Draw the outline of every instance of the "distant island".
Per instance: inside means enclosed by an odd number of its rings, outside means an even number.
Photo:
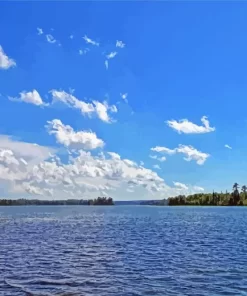
[[[17,206],[38,205],[36,206],[43,205],[103,205],[101,206],[110,205],[114,205],[113,199],[110,197],[98,197],[97,199],[85,200],[74,199],[62,200],[48,200],[28,199],[19,199],[15,200],[9,199],[0,199],[0,206]]]

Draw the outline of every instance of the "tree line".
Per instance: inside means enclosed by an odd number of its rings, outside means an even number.
[[[96,199],[92,200],[88,200],[88,205],[114,205],[113,199],[110,197],[106,198],[108,197],[99,197]]]
[[[189,195],[187,197],[184,195],[179,195],[175,197],[168,198],[168,205],[170,206],[183,205],[187,205],[210,206],[243,206],[247,205],[247,186],[245,185],[242,186],[241,189],[238,183],[234,183],[233,187],[232,188],[232,192],[219,193],[215,192],[211,193],[200,193]]]
[[[97,197],[99,198],[88,200],[78,199],[58,200],[48,200],[28,199],[19,199],[15,200],[9,199],[0,199],[0,206],[22,206],[41,205],[39,206],[46,205],[114,205],[113,199],[110,197]]]

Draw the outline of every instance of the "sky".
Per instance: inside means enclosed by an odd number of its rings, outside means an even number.
[[[231,190],[234,181],[242,185],[247,183],[246,167],[247,123],[247,37],[247,3],[237,2],[190,1],[186,2],[64,2],[0,2],[1,17],[0,22],[0,198],[37,198],[41,199],[94,198],[98,196],[111,196],[115,200],[158,199],[181,194]]]

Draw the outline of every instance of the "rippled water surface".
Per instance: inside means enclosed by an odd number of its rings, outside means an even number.
[[[0,207],[0,295],[8,296],[37,295],[103,295],[239,295],[247,295],[247,208],[181,207],[165,207],[117,206],[113,207],[61,206],[33,207]]]

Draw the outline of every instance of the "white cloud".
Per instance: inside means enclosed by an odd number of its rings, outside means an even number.
[[[111,112],[116,113],[118,112],[118,110],[116,106],[114,105],[110,105],[112,106],[108,106],[108,108]]]
[[[73,37],[75,36],[71,34],[69,37],[71,39],[75,38]]]
[[[183,158],[187,161],[195,160],[198,165],[203,165],[204,163],[210,155],[209,154],[198,151],[198,150],[191,146],[182,145],[178,145],[180,146],[175,150],[179,153],[181,153],[185,155],[187,157]]]
[[[94,114],[95,115],[100,119],[105,122],[109,123],[113,122],[108,113],[109,112],[117,112],[117,109],[115,105],[109,106],[106,101],[102,103],[95,100],[91,103],[87,103],[78,99],[74,96],[63,91],[51,90],[52,97],[53,99],[53,103],[58,102],[59,102],[63,103],[72,108],[79,109],[83,115],[88,115],[89,117]]]
[[[10,139],[6,137],[9,148],[0,150],[0,184],[1,188],[6,187],[6,191],[10,195],[16,197],[25,197],[25,194],[35,197],[37,195],[48,198],[53,195],[53,199],[67,199],[68,195],[77,198],[94,198],[103,192],[108,195],[112,195],[114,199],[131,199],[132,195],[128,196],[128,192],[131,194],[135,193],[135,197],[140,196],[145,199],[155,198],[156,199],[188,193],[182,186],[169,187],[161,177],[154,171],[146,168],[129,159],[122,159],[120,155],[114,152],[103,153],[102,151],[96,155],[80,150],[76,152],[72,149],[68,150],[69,162],[63,162],[55,153],[48,148],[28,143],[9,140]],[[55,122],[53,121],[49,130],[61,133],[55,135],[60,143],[69,146],[80,143],[87,145],[92,148],[93,143],[86,144],[79,135],[80,132],[76,132],[68,126],[64,126],[61,121]],[[194,188],[190,186],[191,190],[199,190],[198,186]],[[29,151],[32,153],[32,157],[28,156]],[[45,151],[46,156],[40,155]]]
[[[83,49],[80,49],[79,51],[79,55],[83,55],[87,54],[88,51],[89,53],[89,49],[87,48]]]
[[[111,157],[112,159],[119,160],[121,159],[120,155],[114,152],[108,152],[108,153]]]
[[[165,153],[171,155],[176,153],[176,149],[170,149],[165,147],[157,146],[153,148],[151,148],[151,151],[160,152]]]
[[[204,163],[210,155],[206,153],[199,151],[193,147],[191,146],[182,145],[180,144],[177,148],[173,149],[171,149],[164,147],[158,146],[150,149],[153,151],[160,153],[165,153],[171,155],[178,153],[184,154],[186,156],[184,159],[184,160],[189,161],[194,160],[199,165],[203,165]]]
[[[112,112],[117,112],[117,110],[115,106],[108,106],[107,102],[105,102],[101,103],[97,101],[93,101],[94,106],[95,110],[95,111],[100,119],[105,122],[109,122],[108,123],[112,121],[109,116],[108,114],[108,110],[110,110]]]
[[[42,35],[43,33],[43,29],[38,27],[37,29],[38,35]]]
[[[224,147],[230,149],[232,149],[232,147],[227,144],[226,143]]]
[[[85,41],[86,43],[96,46],[100,46],[98,45],[100,44],[95,41],[91,39],[85,35],[83,38]]]
[[[15,67],[16,66],[16,62],[12,59],[6,55],[1,45],[0,46],[0,69],[2,69],[6,70],[12,67]]]
[[[166,157],[165,156],[159,157],[156,155],[150,155],[149,157],[152,159],[158,160],[158,161],[162,162],[166,161]]]
[[[159,169],[160,170],[161,169],[159,165],[157,164],[153,165],[154,170],[155,169]]]
[[[117,39],[116,43],[116,47],[123,48],[125,47],[125,45],[122,41],[118,41]]]
[[[52,43],[56,43],[57,40],[50,34],[48,34],[47,33],[46,38],[48,42],[54,44]]]
[[[11,150],[18,158],[25,159],[30,163],[36,163],[45,160],[49,158],[51,153],[55,153],[56,151],[55,149],[50,147],[42,146],[36,144],[19,141],[14,139],[9,136],[5,135],[0,135],[0,149]]]
[[[117,54],[117,52],[111,52],[110,54],[106,55],[106,58],[109,59],[113,59]]]
[[[185,185],[185,184],[178,182],[173,182],[174,186],[179,188],[180,189],[188,190],[189,189],[188,186]]]
[[[124,94],[120,93],[121,98],[127,103],[128,103],[128,100],[127,99],[128,93],[122,93]]]
[[[67,147],[78,149],[93,150],[91,149],[101,148],[104,146],[104,142],[96,136],[96,134],[91,131],[74,131],[72,127],[68,125],[64,125],[59,119],[55,119],[51,121],[48,121],[47,129],[48,129],[49,134],[54,134],[56,138],[57,142]]]
[[[203,124],[202,126],[197,125],[191,122],[186,119],[183,119],[179,121],[173,120],[169,120],[167,121],[167,125],[178,132],[179,133],[192,134],[196,134],[207,133],[215,131],[215,127],[210,127],[209,121],[208,120],[206,116],[202,116],[201,120]]]
[[[204,188],[197,186],[193,186],[193,189],[198,192],[200,192],[204,191]]]
[[[109,65],[109,63],[106,59],[105,62],[105,66],[108,71]]]
[[[23,185],[23,189],[28,193],[32,195],[42,195],[43,193],[42,189],[35,186],[33,186],[27,183],[24,183]]]
[[[33,89],[35,90],[29,92],[23,91],[20,94],[19,98],[9,97],[10,100],[13,101],[19,102],[23,102],[31,104],[38,106],[47,106],[48,104],[43,102],[43,101],[37,90]]]

